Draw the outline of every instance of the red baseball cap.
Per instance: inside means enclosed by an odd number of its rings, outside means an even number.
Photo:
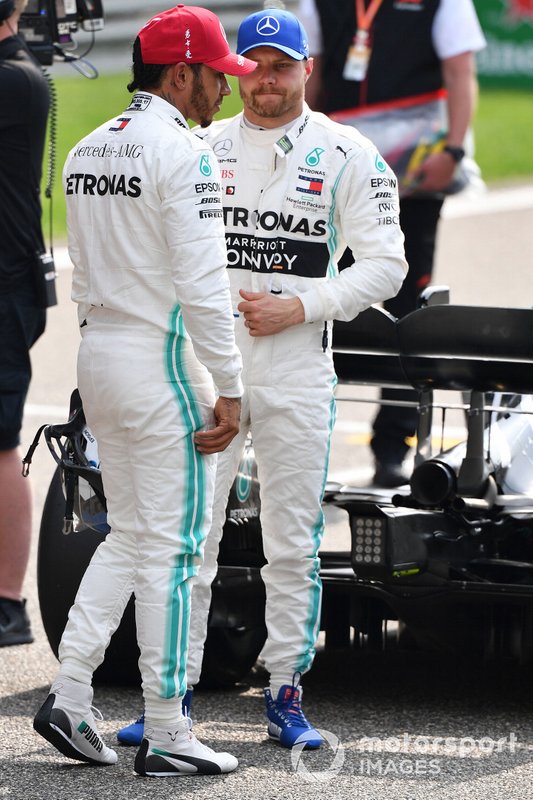
[[[142,57],[144,64],[174,64],[182,61],[190,64],[203,63],[216,70],[234,76],[244,75],[253,71],[256,66],[256,62],[231,52],[220,20],[214,13],[204,8],[180,4],[156,15],[145,24],[139,33]]]

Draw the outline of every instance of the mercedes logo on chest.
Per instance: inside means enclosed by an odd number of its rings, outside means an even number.
[[[232,141],[229,139],[225,139],[215,143],[213,147],[214,152],[218,156],[222,156],[226,155],[231,151],[232,147]]]

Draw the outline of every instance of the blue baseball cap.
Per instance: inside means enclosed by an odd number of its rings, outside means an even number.
[[[296,16],[289,12],[278,8],[267,8],[261,11],[251,14],[242,21],[238,30],[237,45],[236,49],[238,54],[241,55],[258,46],[270,46],[282,51],[294,59],[299,61],[309,57],[309,48],[307,35],[305,29]]]

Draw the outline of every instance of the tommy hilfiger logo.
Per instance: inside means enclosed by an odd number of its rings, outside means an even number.
[[[124,130],[124,129],[128,124],[131,120],[131,118],[125,117],[121,117],[116,120],[117,124],[117,126],[111,127],[109,129],[110,131],[117,132]]]
[[[299,175],[298,179],[303,182],[303,185],[299,184],[296,188],[296,191],[315,195],[321,195],[323,187],[323,179],[309,176]]]

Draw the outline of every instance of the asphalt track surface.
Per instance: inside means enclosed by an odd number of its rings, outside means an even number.
[[[190,796],[195,800],[281,798],[293,799],[322,797],[369,800],[443,800],[447,799],[524,800],[533,797],[533,665],[502,664],[495,666],[465,663],[446,657],[388,649],[377,654],[363,649],[319,650],[314,667],[304,681],[306,713],[327,738],[328,744],[319,752],[294,755],[267,739],[261,693],[267,677],[259,665],[232,691],[196,693],[194,707],[195,733],[210,745],[236,754],[240,767],[232,776],[148,780],[133,776],[134,750],[120,747],[118,763],[114,767],[92,768],[63,758],[31,729],[33,716],[45,698],[57,665],[41,625],[35,576],[40,515],[54,464],[43,443],[36,453],[32,469],[35,511],[33,550],[25,587],[35,638],[33,645],[0,649],[0,798],[19,800],[138,800]],[[486,197],[449,199],[441,228],[435,282],[450,285],[453,303],[528,307],[533,305],[533,187],[527,186],[491,192]],[[48,330],[33,350],[34,376],[26,409],[22,447],[27,447],[40,423],[64,421],[70,393],[75,384],[75,360],[78,338],[74,309],[69,300],[70,269],[63,250],[58,247],[60,305],[49,312]],[[363,486],[370,478],[371,468],[366,441],[373,407],[339,402],[339,420],[333,443],[330,478]],[[136,716],[141,706],[139,689],[98,685],[94,701],[105,717],[100,729],[111,747],[116,730]],[[326,543],[347,537],[346,523],[334,517],[327,532]],[[451,434],[461,435],[460,418]]]

